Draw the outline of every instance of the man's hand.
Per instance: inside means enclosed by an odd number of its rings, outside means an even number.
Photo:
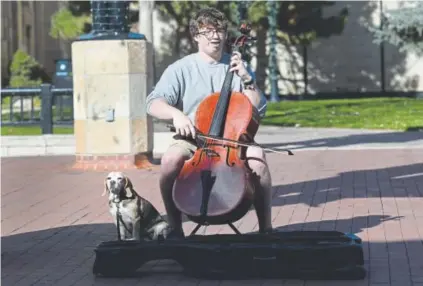
[[[173,124],[176,130],[176,132],[182,136],[187,137],[191,136],[194,140],[195,139],[196,133],[195,127],[191,121],[187,115],[178,110],[173,113]]]
[[[154,117],[165,120],[173,119],[173,125],[175,128],[176,133],[180,134],[181,136],[188,137],[190,136],[195,139],[195,135],[196,135],[194,126],[188,116],[187,116],[182,112],[178,109],[174,107],[169,105],[163,98],[158,98],[153,100],[150,106],[149,110],[149,114]]]
[[[241,54],[238,52],[234,52],[231,58],[230,65],[231,68],[230,69],[231,73],[233,70],[241,79],[241,81],[245,82],[250,81],[252,77],[251,76],[247,70],[242,60]]]
[[[241,79],[242,83],[249,82],[253,79],[252,77],[245,66],[241,58],[241,54],[239,52],[235,52],[231,57],[230,68],[231,66],[230,71],[234,71]],[[253,89],[244,89],[242,94],[246,95],[249,99],[253,106],[257,107],[260,103],[260,94],[257,89],[255,85],[255,83],[253,83]]]

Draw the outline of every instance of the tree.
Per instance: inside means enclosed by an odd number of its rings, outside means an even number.
[[[173,35],[166,35],[166,40],[171,39],[166,46],[161,47],[164,57],[169,57],[173,59],[190,53],[195,50],[195,45],[189,31],[189,21],[193,14],[201,8],[207,6],[215,7],[225,13],[229,19],[231,38],[235,35],[239,26],[240,14],[240,5],[246,4],[246,19],[252,26],[258,37],[256,54],[247,49],[247,61],[252,57],[257,57],[258,64],[256,72],[258,81],[262,84],[266,76],[265,71],[268,66],[266,52],[267,39],[266,34],[269,24],[268,20],[267,1],[155,1],[155,7],[163,21],[176,23],[175,29],[171,31]],[[280,1],[277,13],[277,34],[279,42],[288,45],[302,45],[306,51],[306,46],[318,37],[328,37],[332,35],[342,33],[348,14],[347,8],[341,9],[336,16],[323,17],[323,11],[325,7],[335,5],[335,1],[302,2],[298,1]],[[52,22],[52,30],[56,36],[61,37],[74,38],[91,30],[90,18],[90,1],[69,1],[65,12],[60,10]],[[138,11],[134,9],[129,17],[130,24],[138,21]],[[132,5],[136,7],[139,1],[131,1]]]
[[[56,39],[71,40],[75,39],[79,36],[90,31],[91,29],[91,24],[90,1],[68,1],[63,4],[61,9],[60,9],[52,16],[51,20],[50,35]]]
[[[93,1],[62,1],[62,7],[52,16],[51,21],[50,34],[53,38],[67,40],[74,40],[79,36],[88,33],[92,30],[91,3]],[[138,22],[138,11],[129,9],[129,25]],[[137,4],[139,1],[126,1],[132,4]]]
[[[34,58],[24,51],[19,49],[14,53],[12,61],[10,65],[10,76],[9,87],[16,88],[39,88],[42,83],[50,82],[50,79],[46,73],[43,68]],[[11,97],[6,97],[1,100],[2,104],[10,104]],[[40,103],[40,99],[38,95],[34,99],[34,105],[39,107]]]
[[[238,20],[237,3],[239,1],[155,1],[155,5],[162,19],[163,20],[170,19],[176,22],[175,37],[175,41],[179,45],[171,45],[174,49],[173,52],[177,54],[187,54],[194,51],[194,44],[191,38],[189,27],[189,22],[193,14],[200,9],[204,7],[215,7],[226,14],[230,22],[230,33],[233,35],[236,31],[236,24]]]
[[[10,81],[10,86],[15,88],[20,87],[39,87],[41,83],[45,82],[49,80],[47,76],[43,70],[41,66],[35,59],[25,52],[18,49],[14,54],[10,68],[10,72],[11,76]]]
[[[278,35],[281,40],[284,39],[294,44],[305,41],[311,41],[317,37],[328,37],[334,34],[338,34],[342,32],[346,19],[348,13],[346,8],[340,10],[339,15],[323,18],[322,13],[323,9],[327,6],[335,5],[335,1],[300,2],[295,1],[281,1],[279,6],[278,15]],[[225,13],[228,17],[230,21],[231,32],[235,33],[239,23],[239,7],[240,1],[155,1],[155,5],[159,12],[162,18],[174,20],[177,24],[176,30],[177,42],[190,39],[189,28],[189,21],[194,12],[203,7],[210,6],[215,7]],[[67,5],[54,14],[51,20],[51,32],[52,37],[70,40],[91,30],[91,1],[67,1]],[[266,1],[244,1],[247,5],[247,19],[252,25],[254,29],[267,28],[268,26]],[[138,21],[138,13],[135,11],[130,11],[130,24],[134,23]],[[192,41],[188,41],[189,43],[187,47],[182,47],[183,50],[192,51]],[[137,5],[139,1],[131,1],[130,3]],[[174,48],[179,50],[179,46]]]
[[[374,27],[368,26],[368,28],[374,35],[375,42],[379,44],[384,41],[399,47],[400,51],[413,51],[420,55],[423,55],[423,19],[421,15],[423,14],[423,2],[408,2],[411,4],[415,4],[410,7],[404,7],[400,9],[385,11],[382,19],[382,23],[381,27]]]
[[[90,15],[83,15],[77,16],[73,15],[71,11],[66,6],[58,11],[52,16],[50,34],[54,39],[72,40],[76,38],[80,35],[84,33],[87,29],[90,23]]]
[[[311,2],[291,1],[281,1],[279,5],[277,25],[279,29],[278,35],[281,40],[284,40],[292,44],[308,44],[317,38],[324,37],[329,37],[333,35],[340,35],[343,31],[347,20],[348,12],[348,7],[341,8],[335,16],[323,17],[323,10],[327,7],[335,5],[337,3],[333,1],[315,1]]]
[[[328,37],[332,35],[342,33],[348,13],[347,8],[341,9],[338,15],[325,18],[322,16],[324,7],[335,5],[335,1],[302,2],[294,1],[281,1],[277,14],[278,36],[280,40],[285,40],[292,44],[297,44],[311,41],[318,37]],[[239,20],[239,16],[238,6],[241,1],[201,1],[197,2],[181,1],[156,1],[156,6],[159,10],[162,16],[171,18],[177,23],[178,39],[189,38],[189,29],[188,25],[189,17],[198,9],[205,6],[213,6],[223,11],[228,17],[231,23],[232,28],[231,32],[234,33]],[[269,25],[267,16],[267,1],[243,1],[247,3],[247,13],[246,18],[252,25],[255,30],[267,29]],[[193,47],[189,46],[188,51]]]

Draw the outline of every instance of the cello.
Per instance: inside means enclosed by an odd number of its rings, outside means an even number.
[[[242,218],[252,206],[254,195],[254,189],[251,179],[251,171],[247,168],[245,157],[246,147],[251,143],[258,129],[260,117],[257,111],[246,96],[239,92],[232,92],[231,87],[234,72],[230,72],[229,67],[221,91],[210,94],[200,103],[196,113],[194,125],[200,137],[196,135],[197,149],[193,156],[185,162],[174,184],[172,195],[175,206],[191,220],[199,224],[229,224]],[[240,28],[241,35],[236,38],[232,45],[233,51],[240,52],[247,42],[254,39],[248,35],[251,30],[250,26],[244,23]],[[215,138],[223,138],[223,144]]]

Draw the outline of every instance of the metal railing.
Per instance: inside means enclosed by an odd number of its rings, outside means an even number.
[[[53,134],[53,125],[64,125],[73,126],[73,88],[56,88],[50,84],[41,84],[40,88],[11,88],[1,89],[1,126],[29,126],[40,125],[43,134]],[[14,107],[18,104],[18,108]]]

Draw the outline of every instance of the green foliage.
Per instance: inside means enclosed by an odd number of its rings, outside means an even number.
[[[213,1],[201,1],[197,2],[185,1],[156,1],[155,4],[162,16],[169,17],[174,20],[178,23],[179,33],[186,29],[183,28],[188,28],[190,17],[194,12],[203,7],[211,5]]]
[[[14,55],[10,68],[10,72],[11,76],[10,81],[10,87],[39,87],[40,85],[46,78],[39,63],[32,57],[25,52],[21,50],[17,50]]]
[[[228,16],[229,14],[229,20],[233,19],[230,15],[234,6],[233,2],[227,1],[155,1],[155,5],[159,12],[162,17],[168,17],[176,21],[177,25],[177,32],[186,34],[189,33],[189,22],[194,14],[201,8],[210,7],[215,7],[224,12]]]
[[[421,16],[423,13],[423,2],[417,2],[414,7],[410,7],[393,10],[387,10],[384,14],[382,27],[373,27],[369,26],[368,29],[374,34],[375,42],[379,44],[384,41],[399,47],[400,51],[410,50],[415,52],[420,55],[423,55],[423,17]]]
[[[231,22],[230,27],[230,33],[233,29],[233,21],[234,17],[233,13],[234,3],[227,1],[155,1],[155,7],[158,11],[162,21],[173,21],[177,24],[174,31],[177,45],[172,44],[170,53],[182,54],[188,54],[194,51],[195,45],[189,31],[189,23],[193,15],[200,9],[206,7],[214,7],[224,12],[228,17]]]
[[[177,22],[179,31],[182,32],[185,30],[189,31],[189,22],[192,16],[200,9],[206,7],[214,7],[222,11],[228,17],[230,24],[229,31],[233,32],[238,29],[239,21],[239,17],[238,6],[241,1],[192,1],[194,2],[186,1],[156,1],[155,5],[162,17],[169,17]],[[253,25],[256,20],[258,21],[266,16],[266,10],[263,10],[263,5],[258,3],[264,3],[266,2],[252,2],[247,5],[248,11],[248,21],[252,22]],[[255,15],[253,21],[249,18],[251,15]],[[258,7],[262,10],[256,8]]]
[[[334,5],[335,1],[320,1],[312,2],[290,1],[278,2],[279,6],[278,10],[276,14],[278,31],[277,34],[279,38],[293,44],[308,43],[319,37],[329,37],[332,35],[342,33],[348,16],[348,10],[346,7],[340,10],[337,15],[325,18],[323,16],[323,8]],[[238,27],[239,23],[238,5],[242,2],[238,1],[201,1],[197,2],[177,1],[156,1],[156,6],[162,14],[175,20],[178,25],[178,29],[182,30],[188,25],[190,16],[201,7],[208,6],[216,7],[224,12],[230,20],[231,24],[230,32],[234,33]],[[261,27],[267,29],[269,25],[267,5],[269,1],[247,1],[247,21],[251,23],[253,29],[257,29]]]
[[[347,8],[340,9],[338,15],[325,18],[323,18],[323,8],[334,5],[335,1],[316,1],[312,2],[290,1],[280,1],[277,13],[278,38],[293,44],[304,43],[308,43],[318,37],[328,37],[334,34],[339,34],[343,31],[346,21],[348,13]],[[190,43],[184,52],[190,52],[193,48],[191,38],[189,32],[189,21],[194,13],[203,7],[212,6],[224,12],[230,20],[230,32],[233,36],[237,31],[239,24],[239,15],[238,5],[246,4],[247,10],[246,20],[250,22],[253,29],[268,28],[268,20],[267,1],[155,1],[155,6],[162,18],[173,20],[177,23],[176,32],[179,43],[185,39]],[[91,19],[90,16],[90,1],[67,1],[67,8],[59,10],[52,18],[51,35],[56,38],[71,39],[89,31]],[[138,21],[138,13],[132,13],[129,17],[130,23]],[[138,1],[130,1],[135,3]]]
[[[267,22],[267,2],[265,1],[254,1],[248,6],[248,10],[247,15],[248,15],[247,19],[252,23],[253,27],[256,27],[260,25],[264,26]]]
[[[317,38],[323,37],[327,38],[333,35],[338,35],[342,33],[346,24],[348,15],[348,8],[344,7],[338,11],[337,15],[328,17],[327,18],[323,17],[323,11],[326,7],[336,5],[335,1],[316,1],[312,2],[292,1],[281,1],[279,6],[277,23],[279,28],[278,35],[279,38],[291,44],[308,44]]]
[[[51,19],[51,26],[50,35],[54,38],[58,38],[68,40],[74,39],[80,35],[84,33],[86,25],[91,21],[90,15],[82,14],[78,16],[72,14],[72,11],[68,8],[62,8],[53,15]]]
[[[89,33],[92,28],[91,5],[91,1],[66,1],[66,7],[61,9],[55,13],[52,17],[51,21],[50,34],[53,38],[58,38],[68,40],[74,39],[83,34]],[[139,15],[138,11],[133,11],[129,11],[128,19],[130,24],[137,22]],[[133,3],[138,3],[138,1],[127,1]]]

